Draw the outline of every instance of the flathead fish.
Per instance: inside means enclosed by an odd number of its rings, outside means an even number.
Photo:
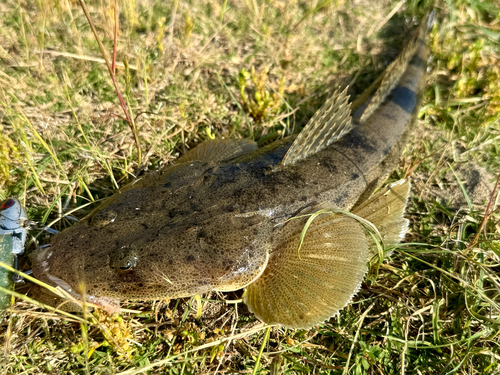
[[[53,237],[51,247],[34,254],[34,275],[47,283],[60,286],[77,297],[84,295],[89,301],[115,312],[120,299],[151,300],[192,296],[214,290],[229,291],[247,287],[243,298],[250,310],[263,321],[294,328],[308,328],[331,317],[347,304],[359,288],[367,270],[367,261],[377,250],[362,221],[372,222],[378,229],[386,247],[394,246],[404,237],[409,223],[403,216],[410,187],[409,180],[401,180],[372,195],[395,168],[416,117],[425,76],[426,48],[423,42],[423,32],[419,30],[398,58],[388,69],[379,89],[365,108],[352,116],[346,90],[335,92],[300,133],[259,149],[252,140],[220,140],[205,142],[178,159],[175,164],[136,181],[109,198],[80,222]]]

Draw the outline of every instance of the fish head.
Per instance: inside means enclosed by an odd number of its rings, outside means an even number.
[[[125,299],[150,300],[185,297],[203,293],[213,290],[235,290],[244,287],[261,274],[267,264],[269,227],[265,215],[255,214],[239,215],[233,212],[213,210],[209,213],[203,212],[192,212],[169,219],[168,208],[162,208],[158,202],[154,203],[155,190],[142,187],[113,196],[87,217],[71,227],[54,236],[49,247],[38,252],[35,257],[33,269],[35,276],[52,285],[57,285],[78,297],[85,296],[88,301],[108,307],[110,299],[114,301]],[[141,206],[136,205],[139,198]]]

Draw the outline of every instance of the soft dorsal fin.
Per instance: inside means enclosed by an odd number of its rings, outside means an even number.
[[[381,83],[359,120],[360,123],[364,123],[376,110],[385,100],[390,93],[396,86],[407,68],[410,61],[418,48],[421,35],[422,26],[421,25],[399,55],[386,69]]]
[[[260,319],[267,323],[278,323],[286,327],[307,329],[333,316],[348,303],[358,290],[367,270],[367,262],[369,249],[364,227],[354,219],[343,214],[328,212],[328,208],[333,206],[324,204],[309,210],[309,214],[316,215],[305,229],[305,226],[311,216],[302,217],[305,212],[287,223],[279,234],[279,242],[270,254],[268,264],[262,275],[247,287],[244,299],[250,310]],[[302,236],[304,230],[306,235]]]
[[[217,139],[206,141],[197,146],[176,160],[179,162],[199,161],[210,162],[208,161],[220,162],[232,159],[257,150],[257,145],[254,141],[247,139]]]
[[[313,116],[296,139],[290,148],[282,161],[282,165],[288,165],[305,158],[325,148],[342,137],[351,130],[352,124],[350,112],[351,112],[347,94],[347,88],[340,93],[338,89]]]
[[[397,245],[404,237],[408,229],[409,223],[408,219],[403,218],[404,213],[410,191],[411,184],[409,179],[402,179],[384,188],[380,191],[351,211],[355,214],[373,223],[378,229],[383,241],[384,247],[387,248]],[[378,250],[375,241],[370,236],[369,240],[370,252],[370,257],[377,254]]]

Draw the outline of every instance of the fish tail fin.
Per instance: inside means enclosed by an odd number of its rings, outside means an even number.
[[[283,159],[281,165],[287,165],[292,164],[313,154],[320,151],[341,138],[352,129],[351,111],[347,91],[347,87],[343,91],[337,90],[313,116],[306,125],[294,142]]]
[[[375,225],[381,235],[385,249],[394,246],[401,242],[408,230],[409,224],[409,220],[403,217],[411,187],[410,179],[402,179],[387,186],[367,200],[363,202],[352,210],[352,213],[369,221]],[[368,241],[370,249],[369,258],[373,257],[378,251],[377,243],[370,235]]]
[[[367,270],[367,262],[369,250],[364,228],[359,222],[347,215],[328,211],[328,204],[316,208],[305,215],[301,214],[288,222],[282,229],[280,241],[271,253],[267,267],[258,279],[247,287],[244,299],[250,310],[260,319],[267,323],[277,323],[290,328],[307,328],[320,323],[333,316],[348,303],[359,288]]]
[[[386,69],[382,76],[382,79],[380,85],[365,109],[359,119],[359,123],[364,123],[377,109],[385,100],[390,93],[397,85],[407,68],[410,61],[417,51],[419,46],[423,40],[427,26],[427,21],[424,19],[407,44],[398,56]]]

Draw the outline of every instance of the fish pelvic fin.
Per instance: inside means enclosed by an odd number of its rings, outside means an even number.
[[[216,162],[221,162],[235,158],[257,150],[257,143],[248,139],[216,139],[206,141],[197,146],[176,160],[180,162],[196,161],[209,162],[209,161]]]
[[[399,244],[404,237],[408,230],[409,224],[409,220],[403,217],[411,187],[410,179],[402,179],[387,186],[352,210],[353,214],[362,217],[375,225],[381,236],[385,248],[389,248]],[[378,247],[373,237],[369,236],[368,241],[370,249],[369,259],[378,253]]]
[[[380,106],[391,92],[397,85],[407,68],[409,63],[414,55],[415,55],[425,32],[425,27],[427,27],[427,22],[422,21],[421,24],[396,59],[386,68],[380,85],[360,117],[359,123],[364,123]]]
[[[244,299],[249,308],[258,318],[267,323],[278,324],[291,328],[307,329],[326,320],[333,316],[348,303],[358,290],[367,271],[368,243],[363,226],[356,220],[349,216],[328,211],[327,205],[321,205],[290,220],[282,229],[280,241],[271,253],[267,267],[259,278],[247,287]]]
[[[343,91],[337,90],[313,116],[296,139],[286,154],[281,163],[282,166],[292,164],[313,154],[322,150],[334,142],[340,139],[351,130],[352,126],[351,111],[349,101],[349,96],[347,96],[347,87]]]

